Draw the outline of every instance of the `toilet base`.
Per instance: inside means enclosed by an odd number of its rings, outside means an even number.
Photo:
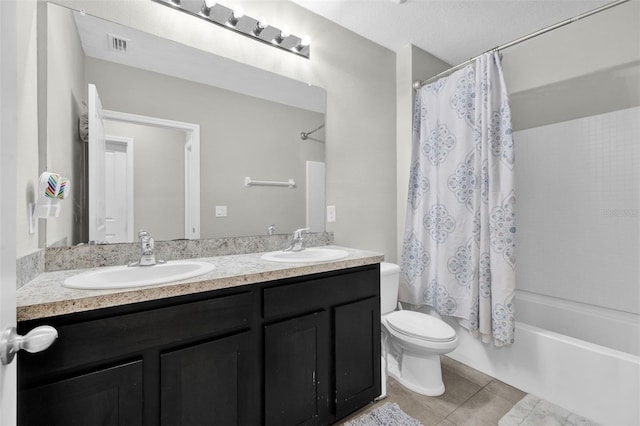
[[[427,396],[439,396],[445,393],[445,387],[442,379],[440,355],[415,356],[405,350],[401,356],[401,367],[398,366],[398,361],[392,356],[388,356],[387,363],[388,374],[409,390]]]

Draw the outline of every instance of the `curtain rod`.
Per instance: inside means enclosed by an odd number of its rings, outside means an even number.
[[[309,135],[325,127],[325,126],[324,122],[323,124],[312,130],[308,132],[301,132],[300,137],[303,141],[304,140],[308,139]]]
[[[587,17],[611,8],[627,2],[630,0],[617,0],[597,8],[579,15],[565,20],[529,34],[507,43],[489,50],[483,53],[437,74],[429,79],[421,81],[416,81],[413,83],[413,87],[416,91],[423,86],[436,80],[443,76],[444,76],[460,69],[473,62],[484,54],[489,52],[500,51],[518,44],[538,36],[580,20]]]

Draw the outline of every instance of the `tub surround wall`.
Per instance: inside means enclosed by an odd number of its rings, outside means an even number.
[[[516,215],[519,232],[516,243],[518,252],[517,288],[523,292],[516,305],[516,314],[519,321],[640,356],[640,277],[638,267],[640,224],[640,173],[637,166],[640,162],[640,106],[514,132],[516,157],[523,160],[516,172],[516,186],[519,192]],[[640,73],[636,83],[640,87]]]

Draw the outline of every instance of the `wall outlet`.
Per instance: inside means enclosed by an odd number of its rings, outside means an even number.
[[[327,207],[327,222],[331,223],[336,222],[336,206],[332,205],[328,206]]]
[[[227,215],[227,206],[215,206],[215,216],[218,217],[226,217]]]

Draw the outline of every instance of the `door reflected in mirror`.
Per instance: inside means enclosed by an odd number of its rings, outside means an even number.
[[[324,183],[325,135],[323,127],[304,139],[300,136],[325,124],[325,91],[319,88],[110,22],[49,3],[46,8],[47,18],[46,72],[47,78],[47,144],[45,152],[47,167],[72,179],[72,197],[59,218],[46,222],[46,246],[74,245],[103,238],[90,238],[89,231],[97,219],[89,216],[89,204],[93,196],[99,200],[119,195],[119,204],[130,198],[132,207],[117,216],[127,220],[106,224],[105,231],[131,239],[141,227],[158,239],[205,238],[264,235],[271,224],[275,225],[276,233],[289,233],[312,222],[316,232],[324,231]],[[110,162],[109,189],[90,191],[89,183],[88,143],[82,141],[77,123],[85,111],[88,83],[96,86],[105,110],[198,125],[200,134],[198,207],[189,210],[188,192],[197,185],[185,170],[184,144],[180,154],[161,141],[161,136],[141,136],[140,129],[125,128],[124,123],[106,120],[106,135],[110,137]],[[127,159],[114,160],[126,140],[133,140],[133,172],[126,177]],[[274,181],[296,181],[294,188],[273,186],[244,186],[247,176],[255,180]],[[114,36],[127,40],[126,52],[113,50],[109,42]]]

